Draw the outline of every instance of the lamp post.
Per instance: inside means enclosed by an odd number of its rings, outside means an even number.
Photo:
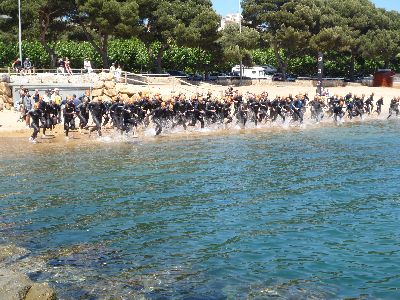
[[[19,58],[22,66],[23,61],[22,60],[22,38],[21,21],[21,0],[18,0],[18,10],[19,28]]]

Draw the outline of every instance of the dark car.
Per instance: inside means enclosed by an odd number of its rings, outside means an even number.
[[[188,74],[190,75],[186,78],[190,81],[201,81],[203,80],[203,76],[202,76],[198,74]]]
[[[291,74],[286,74],[286,80],[284,80],[284,77],[282,73],[275,73],[272,77],[272,81],[282,81],[295,82],[297,78],[295,75]]]
[[[185,72],[181,71],[173,70],[171,70],[167,72],[170,76],[178,77],[187,78],[188,78],[188,76]]]

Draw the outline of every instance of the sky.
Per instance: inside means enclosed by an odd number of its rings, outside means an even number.
[[[238,13],[239,9],[239,1],[241,0],[211,0],[213,3],[214,7],[218,14],[224,16],[231,13]],[[396,10],[400,12],[400,1],[398,0],[372,0],[373,3],[379,8],[384,8],[390,10]]]

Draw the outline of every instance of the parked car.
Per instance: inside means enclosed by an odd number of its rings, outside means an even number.
[[[185,78],[188,78],[189,77],[185,72],[181,71],[173,70],[171,70],[167,72],[170,76]]]
[[[292,82],[296,81],[297,77],[295,75],[291,74],[286,74],[286,80],[284,80],[284,77],[282,73],[275,73],[272,77],[272,81],[285,81]]]
[[[202,76],[198,74],[189,74],[188,78],[186,78],[190,81],[201,81],[203,80],[203,76]]]
[[[222,79],[227,77],[228,75],[224,73],[218,72],[213,72],[211,73],[207,76],[207,80],[212,81],[216,81],[218,79]]]

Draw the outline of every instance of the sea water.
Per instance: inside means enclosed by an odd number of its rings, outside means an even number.
[[[40,259],[42,268],[27,268],[29,276],[38,281],[49,281],[61,299],[334,299],[350,298],[371,299],[400,299],[400,293],[400,151],[400,122],[393,120],[368,122],[311,128],[239,131],[214,134],[169,136],[132,142],[108,141],[71,142],[31,145],[17,139],[2,139],[0,146],[0,224],[1,244],[13,243],[29,250],[32,266]]]

